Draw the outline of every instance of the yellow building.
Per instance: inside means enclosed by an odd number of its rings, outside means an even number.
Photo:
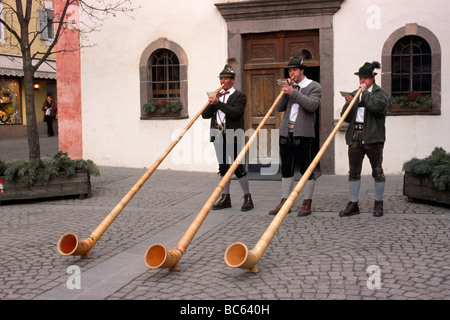
[[[23,78],[23,66],[20,48],[16,38],[3,24],[0,24],[0,138],[4,138],[22,136],[26,136],[26,116]],[[30,39],[37,33],[37,37],[32,46],[32,53],[47,51],[48,47],[54,39],[54,33],[53,18],[54,14],[53,1],[33,1],[33,7],[31,20],[29,26],[30,29],[29,34]],[[42,64],[36,72],[34,77],[35,93],[35,105],[36,117],[38,124],[39,133],[43,135],[46,131],[46,124],[42,121],[43,117],[43,112],[41,108],[46,98],[47,94],[51,94],[54,100],[56,97],[56,63],[53,57]],[[14,0],[4,0],[0,2],[0,18],[12,27],[20,34],[17,18],[12,12],[12,8],[16,7]]]

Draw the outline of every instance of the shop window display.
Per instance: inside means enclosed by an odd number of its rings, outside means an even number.
[[[22,124],[22,120],[20,111],[19,100],[19,80],[12,80],[0,79],[0,124]]]

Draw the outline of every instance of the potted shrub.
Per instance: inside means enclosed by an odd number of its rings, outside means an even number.
[[[403,192],[406,197],[407,196],[410,201],[414,201],[415,199],[432,201],[437,203],[450,204],[450,154],[440,147],[436,147],[431,154],[431,155],[423,159],[413,158],[403,164],[403,172],[405,170]]]
[[[3,189],[0,193],[0,204],[4,201],[49,198],[64,196],[77,195],[82,199],[90,195],[91,191],[90,175],[98,176],[100,174],[97,166],[90,160],[74,160],[69,158],[67,154],[60,151],[52,157],[48,159],[34,159],[29,161],[19,160],[15,160],[11,162],[4,162],[0,160],[0,190]]]

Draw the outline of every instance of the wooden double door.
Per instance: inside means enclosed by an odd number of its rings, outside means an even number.
[[[319,31],[282,32],[250,35],[244,36],[244,91],[247,95],[247,104],[245,114],[246,130],[257,128],[282,90],[276,85],[276,79],[289,78],[287,67],[289,61],[292,56],[303,55],[306,67],[305,74],[312,80],[319,81],[320,74]],[[250,169],[269,163],[279,162],[278,148],[273,148],[274,144],[278,145],[278,130],[281,124],[283,113],[274,111],[270,116],[261,131],[256,143],[256,152],[248,152],[247,162]],[[320,126],[316,123],[317,131]]]

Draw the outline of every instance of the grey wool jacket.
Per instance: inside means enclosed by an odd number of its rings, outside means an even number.
[[[320,100],[322,95],[322,87],[318,82],[312,81],[307,87],[296,90],[290,95],[284,94],[275,108],[279,112],[285,112],[279,131],[280,136],[288,136],[289,118],[293,103],[299,104],[299,111],[295,122],[293,135],[296,136],[311,137],[315,137],[315,132],[314,127],[316,119],[315,113],[320,104]]]

